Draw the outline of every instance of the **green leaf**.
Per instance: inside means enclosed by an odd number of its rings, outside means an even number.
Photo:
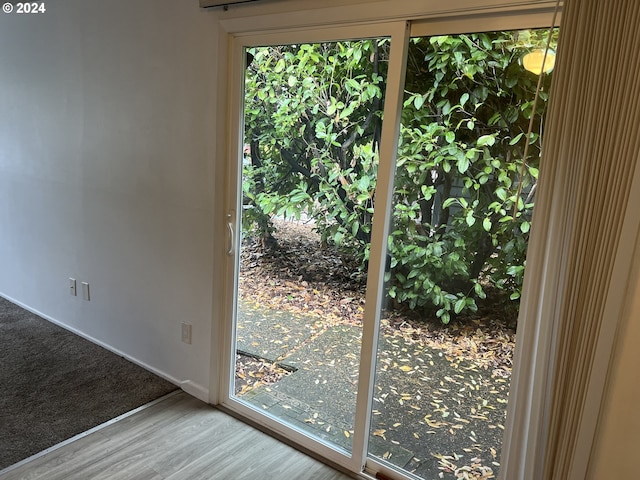
[[[445,136],[446,142],[450,144],[455,142],[455,133],[451,131],[447,131],[445,134]]]
[[[303,191],[296,191],[291,197],[290,201],[294,203],[298,203],[303,201],[307,199],[308,197],[307,193]]]
[[[522,137],[523,135],[523,133],[520,133],[514,137],[509,143],[509,145],[513,146],[513,145],[517,144]]]
[[[362,176],[357,183],[359,190],[364,191],[368,191],[369,187],[370,187],[371,181],[370,177],[366,176]]]
[[[280,73],[284,70],[285,66],[285,62],[284,59],[280,59],[277,63],[274,69],[275,74],[276,73]]]
[[[458,314],[464,309],[466,303],[465,298],[461,298],[455,303],[454,307],[454,311],[457,315]]]
[[[484,230],[488,232],[491,231],[492,225],[492,224],[491,220],[487,217],[485,217],[483,221],[483,226]]]
[[[465,157],[459,159],[457,163],[457,167],[458,171],[462,174],[466,173],[470,166],[470,160]]]
[[[526,234],[527,233],[530,231],[530,223],[525,221],[521,223],[520,228],[521,232]]]
[[[477,141],[477,146],[492,146],[494,145],[496,140],[494,136],[492,135],[484,135],[480,137],[479,137]]]
[[[345,85],[350,91],[351,92],[356,92],[361,90],[361,86],[359,82],[352,78],[350,78],[346,80]]]
[[[351,102],[340,114],[340,118],[342,119],[349,118],[349,117],[353,112],[355,108],[355,102]]]
[[[437,192],[437,191],[434,187],[425,185],[421,185],[421,192],[425,200],[430,200]]]
[[[473,211],[470,210],[467,214],[465,220],[468,226],[470,227],[474,225],[476,221],[475,217],[473,215]]]
[[[485,299],[487,295],[486,294],[483,289],[480,283],[475,283],[474,288],[474,290],[478,298],[483,299]]]
[[[522,272],[523,268],[522,266],[511,266],[507,268],[506,272],[508,275],[515,276]]]
[[[442,207],[444,209],[450,207],[451,205],[457,201],[457,199],[455,198],[450,198],[452,197],[448,198],[443,202]]]

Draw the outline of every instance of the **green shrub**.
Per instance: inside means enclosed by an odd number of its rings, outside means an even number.
[[[431,310],[445,324],[455,315],[477,309],[476,298],[484,298],[487,285],[503,290],[514,301],[519,298],[537,179],[542,115],[545,109],[550,78],[546,78],[530,142],[529,156],[523,168],[523,153],[537,78],[520,67],[519,59],[527,49],[544,43],[544,34],[527,32],[501,32],[413,39],[410,46],[395,183],[393,225],[388,241],[389,269],[387,276],[389,298],[410,308]],[[360,275],[366,275],[375,195],[384,87],[389,46],[387,39],[257,48],[251,52],[254,57],[247,69],[245,119],[246,139],[250,152],[244,167],[245,227],[270,234],[270,216],[299,217],[302,212],[313,217],[324,241],[333,243],[360,260]]]

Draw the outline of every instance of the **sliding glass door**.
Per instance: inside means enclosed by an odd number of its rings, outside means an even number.
[[[391,212],[393,223],[388,234],[385,294],[381,313],[369,448],[370,455],[388,467],[407,471],[422,478],[491,478],[498,473],[512,363],[518,308],[540,159],[542,126],[551,76],[553,51],[548,56],[535,115],[532,108],[539,76],[523,68],[531,52],[538,56],[551,36],[551,46],[555,47],[557,30],[519,30],[412,37],[409,46],[404,97]]]
[[[233,146],[228,217],[228,256],[233,271],[223,401],[228,408],[351,471],[379,473],[392,477],[458,478],[465,473],[491,479],[499,467],[519,294],[536,186],[543,116],[552,66],[545,62],[540,106],[533,108],[537,77],[523,68],[523,56],[547,45],[548,31],[515,30],[447,35],[412,35],[407,22],[237,37],[232,50],[230,134]]]
[[[370,192],[376,189],[383,104],[391,41],[385,38],[249,47],[245,49],[244,126],[240,258],[236,321],[234,397],[285,424],[349,453],[352,449],[362,334],[362,312],[366,303],[357,288],[367,275],[367,266],[361,263],[352,270],[344,263],[345,253],[369,249],[374,205]]]
[[[229,230],[237,240],[230,244],[229,254],[235,261],[234,319],[230,335],[228,404],[246,416],[354,471],[361,471],[365,460],[373,360],[373,328],[365,332],[364,325],[375,325],[375,318],[366,320],[366,311],[376,316],[378,300],[365,292],[368,279],[382,279],[383,267],[381,261],[384,224],[378,226],[378,251],[374,253],[378,191],[389,189],[399,108],[407,25],[402,23],[307,32],[299,43],[292,43],[289,36],[267,36],[239,42],[234,55],[243,62],[236,95],[242,106],[237,117],[238,166],[231,174],[236,202],[229,212]]]

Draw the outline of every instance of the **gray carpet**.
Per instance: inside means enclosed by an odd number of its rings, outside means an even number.
[[[175,390],[176,386],[138,366],[7,301],[0,297],[0,470],[49,447]]]

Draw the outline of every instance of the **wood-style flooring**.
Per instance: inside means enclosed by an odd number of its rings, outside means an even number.
[[[309,479],[322,480],[345,480],[351,478],[294,449],[185,393],[181,392],[67,444],[0,474],[0,480],[34,479],[51,480],[197,480],[201,479],[214,480],[268,479],[281,480]]]

